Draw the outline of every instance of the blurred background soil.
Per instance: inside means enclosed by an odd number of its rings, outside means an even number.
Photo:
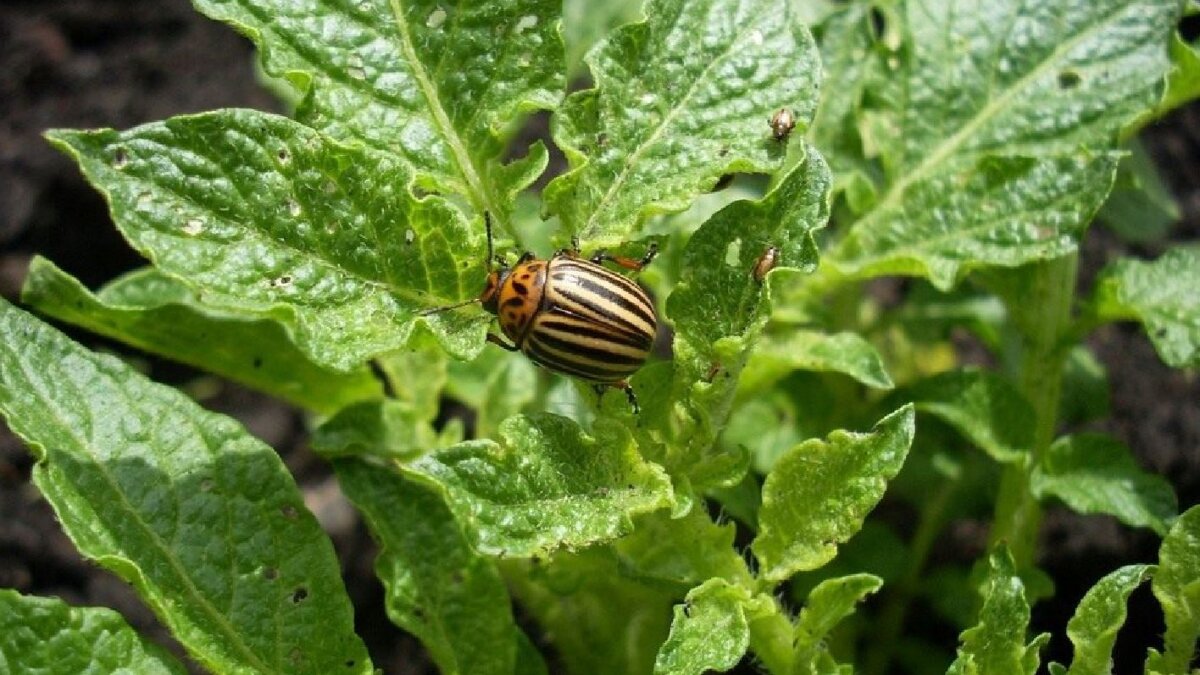
[[[0,295],[15,300],[33,254],[47,256],[92,288],[143,262],[114,230],[101,197],[82,180],[75,166],[41,139],[42,130],[57,127],[127,127],[179,114],[232,106],[280,111],[280,104],[257,83],[250,44],[230,29],[201,17],[185,0],[7,0],[0,4]],[[282,403],[180,366],[152,359],[90,335],[67,329],[72,336],[91,347],[130,356],[155,380],[184,387],[210,409],[232,415],[281,453],[319,519],[334,538],[357,614],[357,626],[379,668],[390,674],[436,673],[416,642],[388,622],[382,604],[382,588],[372,571],[375,548],[359,520],[339,494],[325,465],[306,449],[303,417]],[[1183,505],[1200,503],[1200,381],[1192,374],[1166,368],[1136,326],[1108,326],[1091,337],[1090,345],[1109,373],[1112,416],[1104,427],[1133,448],[1143,466],[1169,477]],[[0,586],[31,594],[58,596],[75,605],[105,605],[119,610],[138,630],[182,653],[125,582],[81,558],[56,523],[53,513],[30,483],[31,456],[0,422]],[[1047,518],[1041,564],[1057,582],[1057,596],[1035,607],[1033,630],[1051,630],[1056,636],[1043,658],[1068,662],[1070,653],[1063,629],[1080,597],[1099,577],[1123,564],[1156,561],[1158,539],[1102,517],[1083,517],[1052,507]],[[1170,232],[1171,241],[1196,241],[1200,232],[1200,108],[1192,107],[1176,113],[1145,131],[1144,139],[1180,204],[1184,217]],[[1163,621],[1147,586],[1132,597],[1130,618],[1119,638],[1114,672],[1140,672],[1146,646],[1158,644]],[[1103,228],[1091,229],[1081,262],[1084,284],[1107,261],[1121,254],[1157,258],[1167,244],[1129,246]],[[967,525],[949,529],[943,546],[977,547],[980,534]],[[909,622],[924,622],[919,605]]]

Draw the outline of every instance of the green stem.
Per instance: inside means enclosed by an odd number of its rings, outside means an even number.
[[[1078,263],[1077,253],[1062,258],[1032,265],[1013,272],[1017,277],[1018,284],[1009,288],[1006,299],[1011,319],[1019,334],[1019,385],[1035,411],[1033,444],[1027,462],[1006,465],[1002,476],[990,543],[1006,542],[1019,569],[1031,568],[1036,558],[1038,532],[1041,520],[1041,509],[1030,489],[1030,475],[1054,439],[1061,396],[1062,374],[1072,329],[1071,323]]]

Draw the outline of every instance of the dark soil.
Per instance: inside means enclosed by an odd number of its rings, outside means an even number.
[[[101,197],[83,181],[74,165],[47,145],[40,133],[54,127],[126,127],[182,113],[236,106],[278,111],[281,106],[256,83],[250,44],[230,30],[195,13],[186,0],[8,0],[0,5],[0,295],[15,301],[31,255],[46,255],[93,288],[142,262],[113,228]],[[303,422],[296,412],[270,399],[179,366],[143,358],[151,378],[189,388],[206,407],[238,417],[253,433],[279,450],[304,491],[309,504],[335,539],[362,634],[377,665],[388,673],[434,673],[418,644],[387,621],[382,604],[382,590],[371,569],[376,548],[330,478],[328,469],[306,449]],[[1200,387],[1195,375],[1166,368],[1142,333],[1133,326],[1110,326],[1098,332],[1089,342],[1110,376],[1112,417],[1104,427],[1134,449],[1144,467],[1169,477],[1184,506],[1200,503]],[[31,594],[59,596],[75,605],[106,605],[121,611],[137,629],[183,653],[124,582],[81,557],[59,529],[51,510],[30,482],[31,456],[0,422],[0,586]],[[1079,517],[1059,508],[1049,510],[1041,563],[1057,582],[1057,596],[1035,608],[1034,630],[1051,630],[1056,638],[1042,656],[1068,662],[1070,654],[1063,627],[1081,596],[1097,578],[1123,564],[1155,561],[1158,539],[1101,517]],[[1200,109],[1192,107],[1147,130],[1145,137],[1181,204],[1185,216],[1170,235],[1175,241],[1195,241],[1200,233]],[[1115,672],[1140,672],[1146,648],[1157,644],[1162,631],[1160,612],[1146,589],[1131,601],[1131,617],[1118,643]],[[1083,273],[1086,279],[1116,254],[1156,257],[1166,245],[1130,247],[1096,227],[1084,248]],[[126,354],[130,351],[83,333],[70,333],[85,344]],[[964,546],[977,546],[978,537],[964,537]]]

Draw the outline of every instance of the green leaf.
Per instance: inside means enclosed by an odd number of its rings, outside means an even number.
[[[79,162],[87,178],[107,196],[114,220],[125,236],[165,274],[183,279],[197,288],[204,304],[280,321],[302,351],[318,364],[341,370],[354,368],[372,356],[406,346],[414,328],[416,311],[475,295],[483,277],[482,244],[452,205],[437,196],[416,200],[405,187],[413,177],[410,169],[390,156],[369,150],[343,147],[286,118],[245,110],[228,110],[153,123],[129,131],[51,132],[50,139]],[[447,350],[460,357],[471,357],[482,347],[485,324],[466,312],[446,312],[423,318]]]
[[[648,214],[685,210],[696,196],[710,189],[722,174],[738,172],[771,172],[781,165],[787,146],[773,140],[767,121],[780,107],[792,110],[798,121],[795,136],[802,136],[812,117],[820,74],[817,50],[809,33],[788,3],[759,0],[650,0],[645,8],[646,22],[620,27],[586,57],[597,87],[569,95],[554,118],[553,135],[572,168],[549,184],[544,192],[546,210],[561,217],[565,230],[591,246],[615,246],[627,241]]]
[[[812,26],[818,42],[827,85],[821,88],[820,99],[809,134],[810,140],[827,154],[835,177],[835,192],[845,191],[853,208],[862,207],[875,190],[872,180],[876,171],[866,160],[859,128],[859,116],[863,98],[878,70],[883,67],[880,52],[873,43],[870,14],[876,7],[867,3],[853,3],[828,16],[819,24]]]
[[[500,428],[503,445],[487,440],[469,441],[422,457],[404,467],[406,472],[424,477],[444,489],[450,508],[469,533],[475,548],[490,555],[521,557],[539,555],[560,547],[576,548],[617,538],[632,531],[631,517],[672,505],[671,484],[662,469],[641,459],[626,427],[608,419],[597,420],[593,437],[588,437],[574,421],[548,414],[511,417]]]
[[[989,266],[1016,267],[1034,260],[1052,259],[1076,251],[1077,240],[1111,189],[1119,157],[1116,153],[1080,152],[1060,157],[988,157],[955,164],[919,180],[908,181],[857,222],[826,258],[842,273],[859,279],[885,275],[924,276],[941,291],[949,290],[968,270]]]
[[[654,667],[655,675],[693,674],[698,675],[712,670],[723,672],[736,666],[750,645],[750,633],[744,605],[751,600],[746,590],[720,579],[712,579],[690,591],[682,605],[676,605],[670,635],[659,652]]]
[[[753,584],[745,562],[734,546],[736,528],[733,523],[715,524],[703,508],[694,508],[686,515],[676,519],[666,512],[655,512],[639,518],[631,535],[622,538],[612,545],[621,564],[622,573],[647,582],[662,582],[682,586],[681,591],[699,585],[712,578],[721,578],[731,583],[749,587]]]
[[[1173,224],[1181,218],[1180,209],[1169,189],[1164,183],[1153,159],[1143,144],[1135,140],[1128,145],[1129,154],[1121,159],[1114,188],[1096,218],[1128,242],[1144,243],[1163,239]]]
[[[1131,565],[1122,567],[1107,575],[1095,584],[1085,595],[1067,626],[1067,632],[1074,647],[1074,653],[1069,670],[1064,671],[1069,675],[1110,675],[1112,664],[1112,650],[1118,632],[1127,618],[1126,603],[1129,596],[1138,586],[1151,576],[1154,568],[1148,565]]]
[[[486,349],[471,361],[453,361],[449,363],[449,379],[446,390],[448,395],[465,403],[475,411],[475,437],[495,437],[503,421],[519,412],[534,399],[537,392],[537,368],[524,354],[508,352],[495,347]]]
[[[858,574],[823,581],[811,591],[796,623],[796,646],[792,674],[796,675],[823,672],[820,661],[831,658],[824,642],[826,637],[840,621],[854,612],[856,604],[868,595],[877,591],[883,585],[883,580],[870,574]]]
[[[48,315],[142,349],[214,373],[322,414],[330,414],[353,402],[383,396],[380,384],[363,365],[344,374],[312,363],[295,348],[279,324],[270,320],[255,320],[214,310],[198,302],[195,293],[189,287],[151,269],[139,270],[114,281],[93,295],[78,281],[44,258],[34,257],[22,290],[22,301]]]
[[[903,400],[912,400],[919,412],[930,414],[948,424],[998,462],[1020,462],[1027,458],[1033,443],[1033,423],[1035,412],[1019,390],[1006,379],[989,371],[967,368],[940,374],[917,383],[904,393]]]
[[[513,675],[520,640],[503,579],[493,563],[474,552],[443,500],[433,491],[384,468],[372,466],[358,460],[338,460],[334,465],[342,489],[364,516],[381,549],[374,568],[386,589],[386,606],[390,620],[420,639],[443,673]]]
[[[1200,507],[1193,506],[1180,516],[1164,539],[1159,552],[1159,566],[1152,582],[1152,590],[1163,609],[1166,625],[1163,654],[1151,649],[1146,665],[1147,672],[1165,675],[1188,675],[1193,672],[1189,668],[1196,652],[1197,640],[1200,636]]]
[[[857,334],[849,332],[831,333],[798,329],[769,333],[763,337],[747,364],[739,383],[739,394],[745,396],[765,389],[795,370],[842,373],[867,386],[878,389],[892,389],[894,385],[879,353],[871,343]]]
[[[783,581],[795,572],[819,567],[834,557],[838,544],[845,541],[861,528],[863,519],[882,497],[887,482],[898,473],[905,459],[915,431],[914,412],[911,406],[906,406],[879,421],[870,433],[861,434],[836,431],[825,441],[814,439],[798,445],[777,462],[763,485],[763,502],[759,514],[760,530],[751,547],[760,562],[760,575],[771,581]]]
[[[0,589],[0,671],[33,675],[63,673],[137,673],[142,674],[173,673],[181,675],[187,672],[183,665],[157,645],[141,638],[118,613],[106,608],[74,608],[57,599],[25,596],[9,589]]]
[[[376,359],[376,363],[387,379],[395,399],[411,409],[413,414],[420,420],[431,423],[438,415],[443,388],[447,385],[450,361],[445,353],[430,341],[422,341],[412,349],[389,353]]]
[[[315,429],[311,442],[312,448],[326,458],[369,455],[382,458],[402,460],[413,459],[423,453],[438,447],[438,437],[428,420],[416,412],[410,404],[392,399],[364,402],[347,407]]]
[[[1160,476],[1141,469],[1127,447],[1109,436],[1095,433],[1083,433],[1058,439],[1052,444],[1031,476],[1031,491],[1040,499],[1056,497],[1079,513],[1101,513],[1111,515],[1130,526],[1150,528],[1161,535],[1166,535],[1170,522],[1177,516],[1177,502],[1170,483]]]
[[[1171,41],[1170,52],[1172,67],[1167,79],[1166,89],[1153,117],[1161,116],[1200,96],[1200,55],[1195,44],[1190,44],[1184,41],[1181,35],[1176,33]]]
[[[1001,545],[990,555],[988,575],[981,589],[983,601],[976,624],[961,634],[957,658],[948,671],[952,675],[1003,673],[1013,675],[1020,673],[1035,674],[1040,663],[1039,651],[1049,638],[1049,634],[1041,634],[1026,646],[1025,634],[1029,624],[1030,608],[1025,596],[1025,590],[1007,548]]]
[[[641,16],[642,0],[608,0],[604,2],[596,2],[592,0],[566,0],[562,3],[563,23],[562,31],[566,50],[567,73],[574,77],[582,70],[584,54],[614,28],[633,21]]]
[[[1097,282],[1092,309],[1099,319],[1108,321],[1135,320],[1142,323],[1164,362],[1173,367],[1194,367],[1200,364],[1200,296],[1194,291],[1200,284],[1200,246],[1174,248],[1155,261],[1145,262],[1129,259],[1119,259],[1104,270]]]
[[[668,635],[671,607],[678,599],[677,594],[642,583],[620,574],[617,561],[606,547],[595,547],[576,553],[557,552],[551,559],[504,560],[505,577],[524,610],[528,611],[546,631],[545,639],[551,643],[565,667],[558,670],[573,675],[588,675],[602,673],[648,673],[652,670],[656,654]]]
[[[296,486],[276,453],[227,417],[207,412],[176,390],[150,382],[114,358],[92,354],[29,315],[0,300],[0,407],[11,429],[28,443],[38,459],[33,478],[81,553],[127,580],[200,664],[218,672],[302,673],[372,672],[366,650],[353,631],[353,615],[331,544],[307,509]]]
[[[314,0],[194,0],[197,7],[208,16],[231,24],[258,44],[265,68],[270,75],[286,78],[308,95],[296,113],[299,121],[339,140],[352,141],[389,154],[413,167],[417,183],[425,190],[465,195],[476,209],[507,215],[513,195],[540,174],[548,157],[543,146],[535,145],[527,160],[504,168],[499,161],[516,128],[512,123],[520,113],[557,106],[564,86],[563,49],[558,33],[559,4],[548,0],[504,0],[495,2],[446,4],[431,0],[357,0],[352,3],[330,3]]]
[[[727,337],[753,336],[765,321],[759,310],[764,286],[753,274],[758,259],[773,245],[779,250],[779,266],[811,272],[817,265],[817,252],[812,233],[823,227],[829,216],[827,201],[831,185],[829,169],[819,154],[810,147],[806,159],[785,177],[779,186],[759,201],[736,201],[717,212],[692,235],[684,251],[682,274],[666,303],[666,313],[674,322],[677,337],[689,340],[702,360],[709,362],[719,360],[717,341]]]
[[[870,146],[878,151],[889,184],[873,209],[854,225],[828,258],[840,271],[860,278],[883,274],[922,275],[944,290],[971,267],[1012,266],[1074,252],[1077,238],[1109,191],[1116,164],[1115,146],[1119,133],[1159,100],[1170,64],[1167,47],[1179,15],[1179,3],[1159,0],[1071,0],[1059,3],[1030,3],[1013,0],[966,6],[954,0],[904,3],[894,15],[904,47],[886,58],[888,69],[873,80],[871,105],[862,113]]]

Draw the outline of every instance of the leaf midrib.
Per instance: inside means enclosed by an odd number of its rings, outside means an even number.
[[[1050,64],[1056,63],[1063,55],[1111,24],[1115,17],[1128,10],[1128,6],[1120,6],[1114,11],[1061,44],[1036,67],[1017,80],[998,97],[990,99],[973,117],[960,127],[958,131],[941,143],[918,164],[893,183],[871,212],[854,224],[855,231],[878,219],[880,213],[885,213],[901,199],[908,187],[930,175],[975,132],[996,115],[1004,110],[1006,105],[1030,83],[1050,70]],[[840,258],[835,251],[831,257]]]
[[[400,41],[401,50],[412,71],[413,76],[427,102],[432,119],[446,141],[467,184],[469,196],[473,204],[478,210],[499,214],[498,206],[494,201],[490,192],[485,187],[460,136],[447,115],[436,86],[433,82],[424,64],[417,55],[405,16],[402,0],[390,0],[389,5],[392,11]]]

